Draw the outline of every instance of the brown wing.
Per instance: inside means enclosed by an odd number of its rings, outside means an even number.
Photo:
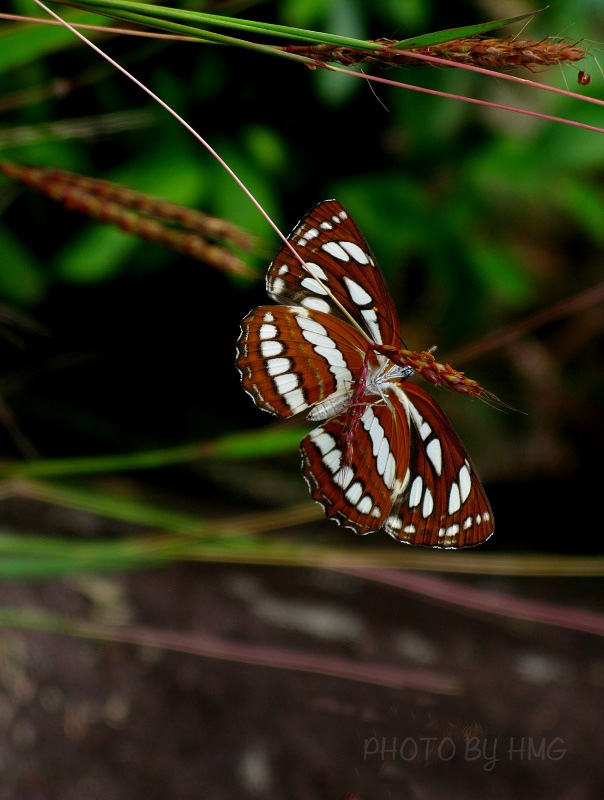
[[[441,548],[458,548],[475,546],[489,538],[494,530],[493,513],[479,478],[465,449],[442,410],[427,392],[415,384],[405,382],[404,387],[395,387],[393,392],[404,395],[395,406],[400,425],[410,424],[412,443],[408,476],[405,480],[405,491],[396,498],[385,526],[388,533],[403,542]],[[402,417],[403,408],[405,412],[404,421]]]
[[[269,267],[266,281],[268,293],[277,303],[300,306],[347,319],[326,289],[335,297],[352,318],[365,330],[371,341],[400,348],[401,344],[399,320],[381,272],[368,244],[344,207],[334,199],[320,203],[308,212],[289,235],[288,241],[308,266],[305,270],[287,245],[283,246]]]
[[[237,366],[241,374],[243,386],[259,407],[271,413],[284,417],[294,415],[335,394],[348,395],[364,362],[366,346],[363,337],[350,325],[330,315],[300,307],[276,306],[262,306],[253,310],[242,322],[242,331],[238,343]]]
[[[424,390],[406,382],[404,386],[393,384],[386,390],[386,401],[368,398],[352,438],[347,435],[351,417],[350,412],[339,415],[314,430],[303,439],[301,446],[303,471],[313,497],[324,509],[327,516],[362,535],[383,528],[399,542],[439,548],[457,548],[474,546],[486,540],[493,532],[493,515],[484,491],[465,450],[440,408]]]

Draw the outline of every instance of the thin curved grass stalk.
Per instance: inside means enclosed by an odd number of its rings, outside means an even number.
[[[464,613],[485,613],[564,628],[604,637],[604,615],[589,609],[575,608],[516,596],[501,592],[468,586],[440,577],[386,569],[353,569],[338,570],[376,583],[420,595],[430,602],[455,606]]]
[[[257,277],[256,272],[230,250],[209,240],[219,240],[250,251],[255,241],[252,236],[228,221],[107,181],[49,168],[31,167],[0,161],[0,173],[29,187],[60,203],[68,210],[76,211],[99,221],[115,225],[124,231],[145,240],[157,243],[225,272],[250,278]]]
[[[138,129],[149,126],[154,120],[156,115],[154,111],[149,109],[134,109],[105,114],[76,118],[71,118],[49,122],[39,125],[22,125],[14,127],[6,127],[0,130],[0,148],[4,150],[8,147],[20,147],[44,141],[61,140],[84,140],[97,138],[101,132],[105,135]]]
[[[474,359],[494,350],[502,348],[518,340],[522,337],[551,323],[579,313],[604,301],[604,281],[593,286],[561,301],[540,310],[521,319],[482,337],[479,341],[459,348],[453,354],[456,360],[466,361]]]
[[[463,681],[458,677],[424,669],[417,669],[367,662],[329,655],[312,654],[305,650],[296,650],[240,642],[187,632],[167,631],[149,627],[108,625],[92,621],[63,617],[42,612],[0,607],[0,623],[4,626],[41,631],[99,642],[116,642],[192,654],[203,657],[335,677],[339,679],[398,689],[402,688],[436,694],[455,695],[462,693]]]
[[[111,26],[104,26],[79,23],[73,23],[73,27],[79,30],[85,30],[100,33],[156,39],[191,41],[199,41],[198,37],[179,36],[174,34],[162,33],[141,30],[137,30],[132,28],[119,28]],[[47,19],[14,14],[0,13],[0,19],[16,22],[32,23],[57,27],[64,27],[63,24],[53,19]]]

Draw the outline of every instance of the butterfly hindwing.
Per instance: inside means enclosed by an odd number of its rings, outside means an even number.
[[[488,539],[494,530],[492,509],[466,450],[454,431],[443,411],[425,390],[407,381],[402,388],[395,388],[393,392],[404,392],[405,398],[396,406],[399,426],[408,425],[410,429],[411,444],[408,477],[404,492],[396,498],[385,526],[387,532],[400,541],[433,547],[452,548],[474,546]]]
[[[310,432],[301,443],[303,472],[315,500],[323,506],[326,514],[344,526],[364,534],[380,529],[389,517],[394,499],[403,489],[402,483],[409,459],[410,447],[409,426],[396,424],[397,411],[375,396],[364,401],[357,419],[350,409]],[[351,436],[346,436],[351,424],[355,426]]]
[[[321,504],[328,516],[362,534],[382,528],[400,542],[439,548],[457,548],[473,546],[486,540],[493,533],[492,513],[484,491],[466,451],[439,407],[424,390],[408,382],[388,388],[385,398],[366,397],[352,437],[345,437],[354,416],[350,409],[325,423],[305,437],[301,446],[303,471],[314,499]]]

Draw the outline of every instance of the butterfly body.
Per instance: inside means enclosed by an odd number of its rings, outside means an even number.
[[[423,389],[408,380],[414,372],[403,354],[397,313],[373,254],[351,217],[337,201],[320,202],[298,224],[268,269],[266,290],[277,305],[257,307],[243,320],[237,362],[244,388],[260,408],[285,418],[305,411],[310,420],[323,423],[304,438],[301,444],[303,473],[314,499],[322,505],[327,516],[362,535],[383,528],[398,541],[434,547],[455,548],[478,545],[493,533],[492,510],[467,453],[439,406]]]

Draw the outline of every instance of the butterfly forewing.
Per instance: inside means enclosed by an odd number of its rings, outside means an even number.
[[[297,305],[347,319],[341,306],[367,334],[372,342],[400,347],[401,343],[398,317],[380,270],[370,248],[354,222],[341,204],[334,200],[320,202],[300,221],[288,238],[290,244],[308,266],[305,270],[287,245],[283,246],[270,266],[267,275],[267,291],[275,302],[287,305]]]
[[[356,375],[362,368],[366,347],[365,341],[357,331],[346,323],[321,312],[313,312],[301,307],[275,306],[263,306],[253,310],[242,322],[242,330],[238,345],[237,367],[240,371],[244,388],[252,397],[258,406],[271,413],[285,417],[289,417],[325,400],[333,394],[347,398],[352,388]]]

